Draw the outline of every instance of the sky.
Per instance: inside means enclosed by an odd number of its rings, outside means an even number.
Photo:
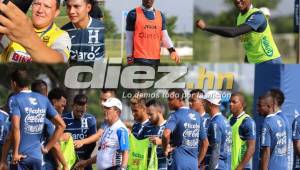
[[[224,0],[195,0],[195,6],[199,7],[202,10],[206,12],[213,12],[218,13],[227,9],[228,7],[224,2]],[[271,15],[277,16],[280,15],[288,15],[293,14],[294,8],[294,0],[281,0],[281,1],[275,10],[271,10]]]
[[[176,25],[175,32],[180,33],[191,33],[193,30],[193,11],[194,7],[193,0],[155,0],[154,7],[158,9],[163,12],[166,16],[166,17],[173,16],[177,16],[178,18]],[[118,27],[118,32],[120,32],[122,23],[122,11],[129,11],[134,8],[140,5],[142,1],[140,0],[107,0],[105,3],[105,8],[109,10],[110,10],[111,14],[112,15],[117,27]]]

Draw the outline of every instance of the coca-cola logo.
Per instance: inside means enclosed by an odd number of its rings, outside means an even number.
[[[27,114],[25,118],[25,123],[44,123],[44,119],[45,115],[43,114]]]
[[[183,137],[187,137],[198,138],[199,136],[199,129],[194,129],[190,130],[192,129],[188,129],[183,132]]]

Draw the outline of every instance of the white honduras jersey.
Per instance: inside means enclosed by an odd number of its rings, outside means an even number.
[[[97,170],[103,170],[114,166],[121,165],[122,159],[122,152],[119,151],[129,150],[128,149],[128,132],[126,127],[120,119],[111,126],[106,126],[104,130],[103,136],[101,137],[99,141],[100,149],[98,150],[97,157]]]

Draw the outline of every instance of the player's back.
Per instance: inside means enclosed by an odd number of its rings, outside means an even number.
[[[53,107],[50,103],[48,98],[38,93],[33,92],[29,91],[22,91],[17,94],[12,96],[9,103],[10,107],[10,115],[16,115],[20,117],[20,145],[19,152],[23,154],[31,156],[38,159],[41,159],[41,152],[40,148],[43,129],[44,127],[44,123],[46,115],[51,117],[55,116],[57,112],[55,111]]]
[[[200,139],[206,137],[205,129],[204,128],[202,119],[198,112],[191,109],[185,107],[181,107],[170,115],[166,125],[166,129],[170,129],[172,133],[171,134],[171,146],[176,148],[171,152],[171,159],[173,159],[173,163],[167,167],[169,168],[184,169],[197,169],[198,165],[198,148]]]
[[[220,146],[220,155],[218,159],[218,165],[219,169],[230,169],[231,163],[231,155],[232,135],[231,127],[230,125],[226,118],[220,113],[218,113],[218,114],[211,118],[210,123],[208,129],[208,135],[209,145],[207,153],[209,155],[207,158],[207,166],[209,163],[209,159],[215,159],[211,157],[212,151],[212,145],[217,144],[221,145]]]
[[[283,119],[278,115],[273,115],[275,116],[266,117],[264,121],[264,125],[265,123],[269,129],[268,129],[270,134],[271,140],[270,154],[269,169],[285,169],[287,166],[287,148],[288,150],[287,143],[287,132],[286,125]]]
[[[195,141],[199,139],[199,134],[194,134],[196,130],[200,130],[198,132],[200,131],[202,118],[201,118],[199,114],[193,110],[188,108],[181,108],[176,111],[177,112],[172,113],[176,117],[177,121],[178,119],[176,127],[173,133],[175,134],[172,137],[172,143],[177,147],[181,147],[194,148],[194,147],[198,148],[198,141]],[[183,136],[182,140],[176,140],[179,136]],[[196,142],[197,143],[192,143],[192,141]]]

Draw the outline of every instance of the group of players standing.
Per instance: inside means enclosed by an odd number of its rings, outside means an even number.
[[[75,150],[79,160],[74,167],[79,168],[92,169],[91,164],[96,163],[98,169],[125,169],[130,166],[128,162],[130,149],[129,134],[133,134],[138,139],[149,138],[150,142],[157,146],[158,169],[252,169],[252,162],[259,162],[261,169],[298,169],[298,154],[300,150],[300,117],[296,118],[293,123],[289,123],[288,117],[280,108],[284,101],[284,95],[280,90],[274,89],[270,90],[258,98],[257,111],[264,119],[259,136],[260,161],[253,159],[256,145],[256,126],[254,120],[245,111],[246,104],[244,95],[240,93],[232,93],[229,104],[231,115],[227,118],[220,112],[221,94],[216,91],[209,91],[205,94],[200,90],[191,90],[189,97],[189,107],[185,107],[185,93],[183,89],[169,89],[168,94],[168,106],[171,111],[168,120],[164,119],[165,108],[163,104],[156,99],[148,100],[138,93],[130,99],[131,110],[135,121],[132,128],[128,123],[124,124],[120,118],[123,107],[122,102],[118,99],[114,90],[102,90],[100,98],[105,117],[104,124],[97,130],[95,117],[87,112],[88,98],[82,94],[75,95],[70,113],[63,113],[67,98],[63,90],[55,88],[50,91],[47,99],[47,84],[42,81],[33,82],[30,92],[29,85],[29,76],[26,70],[18,69],[11,75],[11,86],[14,93],[8,98],[8,104],[1,113],[1,140],[2,148],[1,169],[7,167],[9,148],[11,148],[11,169],[56,169],[60,163],[64,169],[68,169],[68,158],[63,156],[58,142],[73,138]],[[96,156],[90,157],[98,140],[99,148]],[[293,156],[293,147],[296,152]]]

